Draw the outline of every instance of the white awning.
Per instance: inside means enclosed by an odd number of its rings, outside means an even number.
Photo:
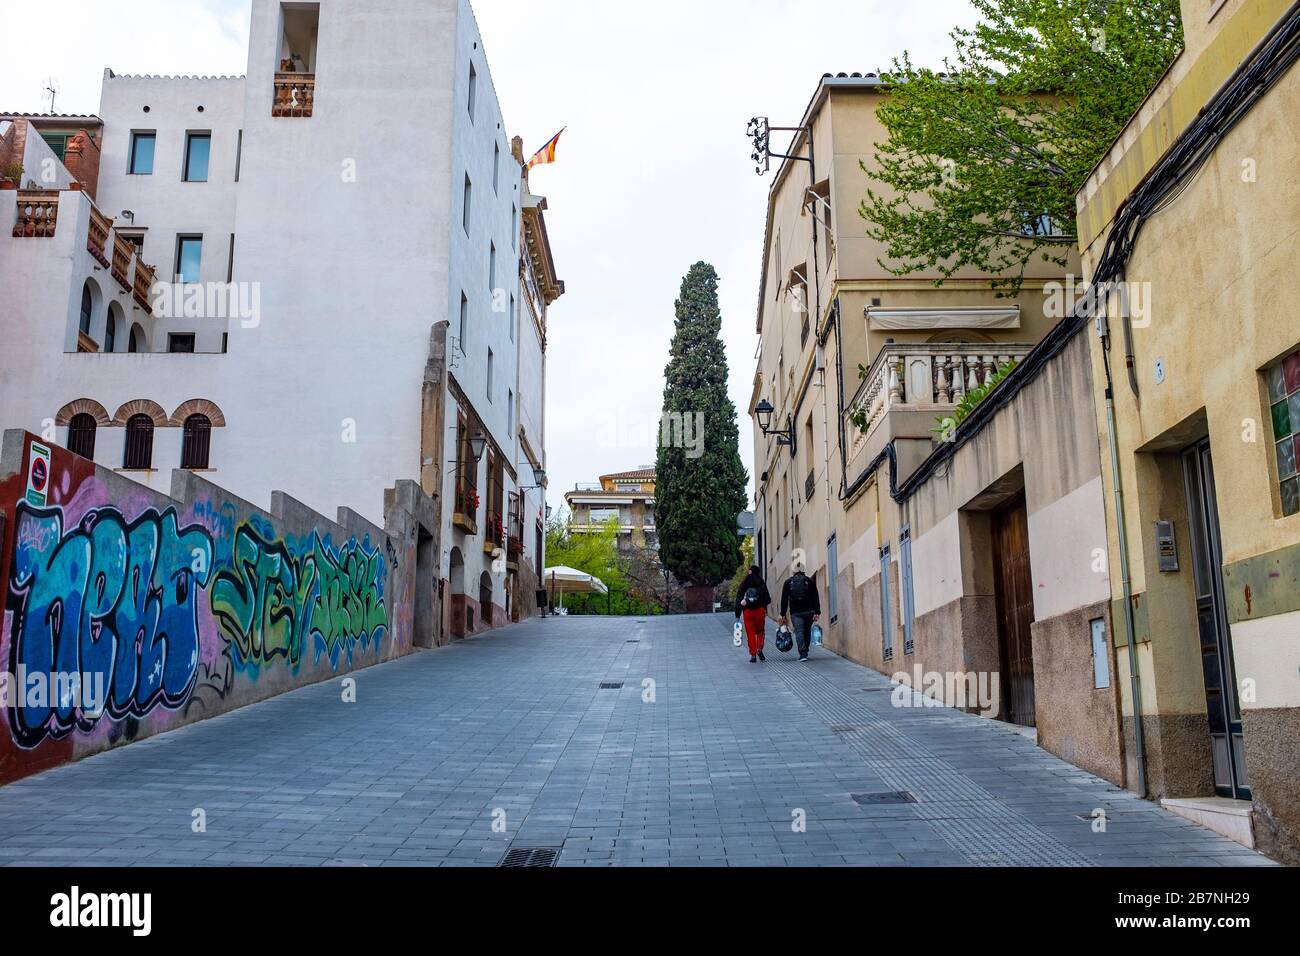
[[[933,309],[890,309],[868,308],[866,312],[871,329],[881,331],[979,330],[1015,330],[1021,327],[1019,307],[1007,308]]]

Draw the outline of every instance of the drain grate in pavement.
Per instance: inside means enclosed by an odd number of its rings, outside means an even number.
[[[857,794],[851,794],[852,799],[861,806],[914,804],[918,802],[914,794],[907,791],[895,791],[891,792]]]
[[[848,734],[855,733],[865,728],[858,725],[836,724],[831,726],[831,732],[838,734]]]
[[[497,866],[501,868],[538,868],[555,867],[560,854],[560,848],[548,847],[522,847],[509,849]]]
[[[627,644],[637,644],[641,643],[641,641],[636,639],[634,639],[626,641]]]
[[[603,682],[599,685],[599,689],[606,690],[622,689],[624,686],[624,682],[620,681],[615,682],[612,681],[608,682]]]

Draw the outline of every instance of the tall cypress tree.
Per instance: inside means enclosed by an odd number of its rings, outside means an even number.
[[[739,457],[737,412],[727,393],[728,371],[724,346],[720,338],[721,320],[717,294],[718,276],[712,265],[699,261],[685,275],[676,305],[675,333],[665,377],[664,418],[657,457],[656,521],[663,563],[681,582],[694,587],[714,587],[732,576],[743,560],[736,519],[747,503],[747,473]]]

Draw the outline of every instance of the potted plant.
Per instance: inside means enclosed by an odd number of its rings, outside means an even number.
[[[4,166],[0,173],[0,189],[5,189],[9,190],[19,188],[24,168],[21,163],[16,161]]]

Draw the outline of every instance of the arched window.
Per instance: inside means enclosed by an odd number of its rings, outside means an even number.
[[[128,352],[133,353],[139,352],[143,341],[143,334],[138,324],[132,326],[129,333],[128,348]]]
[[[126,442],[123,468],[127,470],[149,470],[152,465],[152,447],[154,427],[153,420],[146,414],[136,414],[128,420],[126,428]]]
[[[183,427],[183,438],[181,468],[189,470],[204,470],[209,468],[211,423],[207,416],[200,414],[194,414],[186,418]]]
[[[73,416],[69,424],[68,443],[68,449],[75,454],[93,461],[95,445],[97,423],[93,415],[86,413],[80,413]]]
[[[89,335],[90,331],[93,307],[93,298],[91,288],[88,281],[83,286],[80,309],[79,326],[79,330],[83,333]]]
[[[104,346],[104,351],[110,353],[115,350],[116,324],[116,320],[111,307],[106,318],[106,322]]]

